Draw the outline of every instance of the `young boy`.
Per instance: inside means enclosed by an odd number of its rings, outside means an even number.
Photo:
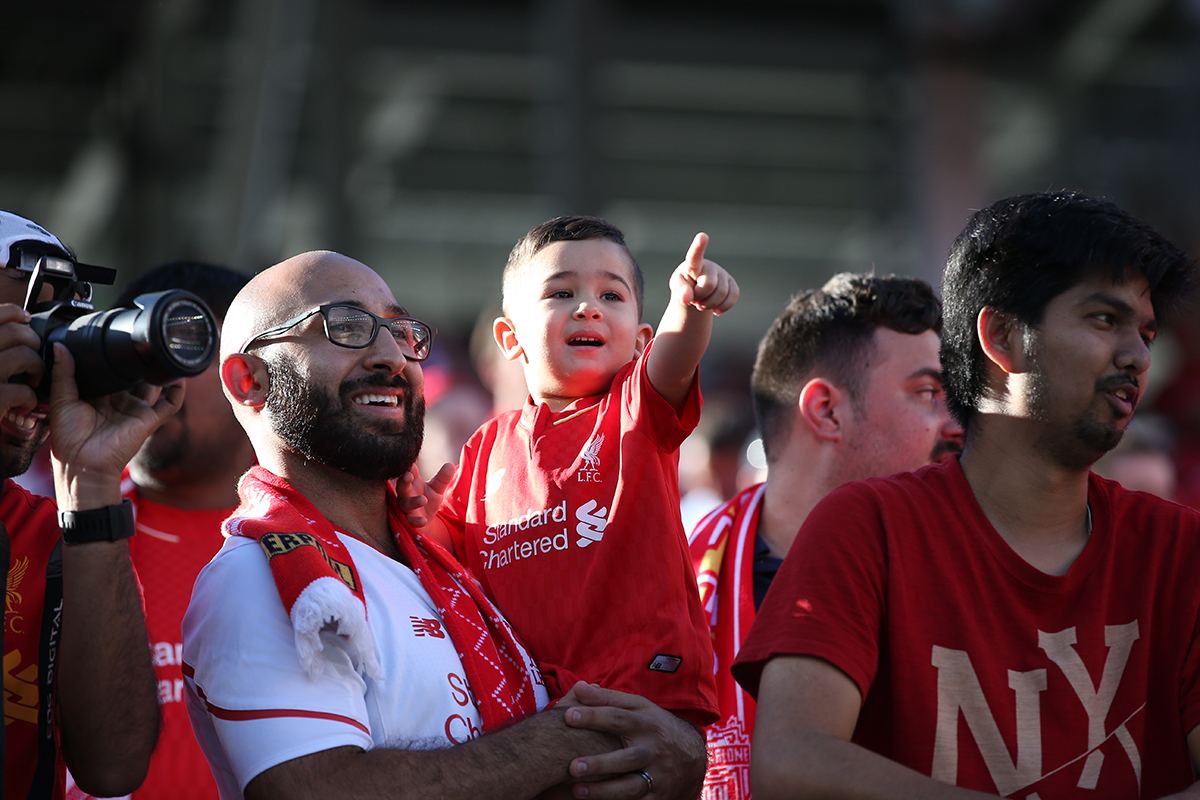
[[[559,217],[535,227],[514,248],[503,273],[503,317],[494,321],[494,337],[508,359],[521,362],[530,396],[523,409],[498,416],[481,427],[463,448],[460,464],[427,531],[439,539],[448,532],[455,553],[476,575],[539,662],[552,695],[562,695],[579,679],[643,696],[703,726],[717,719],[712,650],[679,513],[678,447],[698,422],[701,402],[696,369],[710,338],[713,317],[734,307],[738,285],[722,267],[704,258],[708,237],[701,232],[671,278],[671,299],[656,334],[642,319],[643,277],[618,228],[596,217]]]

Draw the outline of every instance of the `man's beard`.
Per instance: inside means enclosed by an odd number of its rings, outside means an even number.
[[[159,473],[176,468],[184,463],[192,449],[188,429],[184,425],[175,436],[167,437],[157,431],[150,436],[134,457],[132,463],[145,472],[151,474]],[[176,414],[185,413],[182,407]]]
[[[962,446],[960,442],[956,440],[942,438],[937,441],[930,455],[930,463],[937,463],[944,460],[948,457],[962,452]]]
[[[48,437],[49,431],[47,422],[43,420],[37,423],[40,428],[35,436],[31,439],[23,439],[0,434],[0,451],[3,463],[3,478],[14,478],[25,473],[29,468],[36,454]]]
[[[1069,469],[1087,469],[1103,455],[1116,447],[1123,437],[1125,427],[1104,422],[1095,408],[1090,406],[1070,419],[1066,425],[1043,436],[1039,445],[1049,452],[1060,465]],[[1027,402],[1036,419],[1046,421],[1049,417],[1049,410],[1052,403],[1048,389],[1049,383],[1035,355],[1031,367],[1031,377]],[[1127,378],[1114,378],[1110,376],[1100,378],[1095,382],[1094,397],[1098,399],[1115,383],[1128,382]]]
[[[266,407],[271,416],[272,427],[290,449],[306,458],[364,480],[386,480],[403,475],[415,462],[422,444],[425,405],[423,396],[414,396],[408,382],[400,374],[390,378],[378,373],[342,384],[338,396],[305,381],[290,362],[284,359],[275,359],[267,363],[270,381]],[[356,421],[351,396],[367,388],[403,388],[404,424],[399,431],[372,432]]]

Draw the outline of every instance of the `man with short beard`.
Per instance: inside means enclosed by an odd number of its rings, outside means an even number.
[[[760,342],[751,382],[755,413],[768,465],[767,481],[746,488],[700,521],[689,537],[699,588],[712,632],[721,720],[705,729],[713,761],[705,777],[704,800],[750,798],[750,759],[755,713],[754,699],[735,683],[729,670],[781,563],[809,512],[832,490],[849,481],[913,470],[960,451],[962,430],[945,407],[938,354],[942,307],[930,285],[917,278],[844,273],[833,276],[823,287],[794,295]]]
[[[241,505],[226,524],[227,542],[198,578],[184,624],[186,694],[193,725],[225,798],[372,798],[401,793],[440,798],[527,798],[586,774],[611,778],[587,785],[589,798],[637,797],[652,770],[655,797],[692,797],[698,790],[706,758],[702,734],[643,698],[579,684],[552,709],[530,657],[475,582],[447,552],[409,527],[390,479],[411,471],[423,437],[422,362],[429,355],[433,330],[407,315],[378,274],[357,261],[327,251],[299,255],[255,276],[230,307],[222,340],[221,382],[260,462],[240,482]]]
[[[1147,798],[1200,796],[1193,765],[1200,762],[1200,513],[1097,477],[1089,467],[1120,439],[1142,394],[1160,319],[1194,279],[1192,261],[1149,226],[1112,204],[1072,193],[1046,193],[1006,198],[974,214],[952,247],[944,273],[941,363],[948,405],[966,430],[962,456],[912,473],[846,484],[817,505],[795,539],[733,668],[734,677],[758,699],[751,777],[755,800],[788,797],[931,798]]]
[[[141,583],[162,712],[161,733],[145,781],[132,800],[214,800],[218,795],[216,784],[192,732],[183,700],[182,645],[181,624],[197,574],[223,544],[221,525],[238,504],[237,480],[253,464],[253,451],[221,390],[218,364],[214,361],[203,373],[182,380],[187,390],[181,409],[150,436],[130,462],[121,490],[133,505],[138,535],[131,540],[130,552]],[[207,304],[220,324],[234,296],[248,282],[248,277],[220,265],[183,260],[165,263],[137,276],[125,286],[115,305],[131,308],[139,295],[171,289],[189,290]]]

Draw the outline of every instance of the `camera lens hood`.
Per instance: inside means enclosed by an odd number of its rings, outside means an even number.
[[[130,388],[139,383],[163,384],[198,374],[208,367],[216,353],[218,336],[215,317],[202,300],[185,290],[169,290],[138,296],[134,302],[139,307],[113,309],[81,316],[67,324],[50,329],[44,336],[47,355],[53,342],[61,341],[73,355],[76,366],[76,380],[81,398],[91,398]]]

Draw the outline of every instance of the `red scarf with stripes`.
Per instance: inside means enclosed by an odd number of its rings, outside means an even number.
[[[266,553],[275,582],[294,628],[300,661],[314,677],[322,671],[320,631],[325,629],[345,637],[351,654],[372,677],[382,677],[367,619],[366,605],[357,569],[333,527],[309,500],[284,479],[257,465],[244,475],[239,484],[240,506],[224,524],[226,534],[255,538]],[[533,680],[513,633],[469,573],[445,549],[407,525],[393,488],[388,486],[388,519],[401,555],[430,596],[456,649],[480,712],[485,732],[525,716],[536,710]]]
[[[711,765],[706,775],[703,796],[704,800],[718,797],[739,800],[749,798],[749,760],[756,705],[754,699],[733,680],[730,668],[756,616],[753,586],[753,564],[757,527],[765,484],[758,484],[743,491],[700,521],[689,536],[689,546],[696,570],[700,595],[710,626],[715,656],[719,721],[706,728]]]

